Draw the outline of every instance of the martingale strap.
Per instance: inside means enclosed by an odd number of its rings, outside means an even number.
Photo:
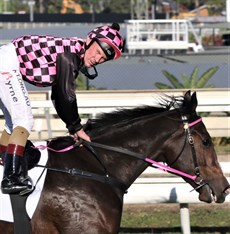
[[[49,167],[47,166],[37,165],[37,167],[41,167],[48,170],[62,173],[66,173],[74,176],[78,176],[84,178],[90,179],[104,183],[118,188],[124,192],[125,193],[127,189],[127,185],[123,183],[119,180],[108,175],[101,175],[87,171],[77,169],[77,168],[68,169],[64,169]]]

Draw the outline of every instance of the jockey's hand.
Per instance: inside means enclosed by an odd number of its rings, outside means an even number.
[[[71,135],[77,143],[79,140],[79,138],[89,142],[91,142],[91,140],[89,136],[87,135],[83,129],[81,129],[78,131],[73,135]]]

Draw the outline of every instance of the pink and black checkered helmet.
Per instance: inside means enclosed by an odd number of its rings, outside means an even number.
[[[119,31],[121,29],[120,28],[119,24],[115,23],[114,23],[110,26],[108,26],[106,25],[98,27],[93,30],[88,34],[88,38],[92,40],[92,41],[96,41],[98,43],[105,53],[108,59],[108,60],[113,59],[117,59],[121,56],[121,52],[123,47],[123,40],[121,35]]]

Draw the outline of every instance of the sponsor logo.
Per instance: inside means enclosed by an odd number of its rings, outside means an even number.
[[[28,107],[29,105],[30,107],[30,103],[27,91],[25,87],[24,82],[22,79],[20,74],[15,70],[14,71],[15,73],[21,88],[21,90],[25,99],[25,101]]]
[[[24,83],[21,77],[20,73],[19,73],[15,70],[13,70],[18,81],[22,92],[27,106],[30,106],[30,103],[27,91],[24,85]],[[13,86],[12,81],[13,80],[6,79],[7,81],[5,83],[6,87],[8,87],[9,92],[13,102],[18,102],[18,98]],[[13,77],[12,74],[10,78]]]
[[[11,95],[13,102],[17,102],[18,101],[18,97],[17,99],[16,94],[13,88],[13,86],[10,80],[8,81],[4,84],[8,87],[10,95]]]

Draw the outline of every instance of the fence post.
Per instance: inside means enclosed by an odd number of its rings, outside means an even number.
[[[45,116],[47,124],[48,136],[49,139],[52,138],[52,131],[51,122],[50,113],[50,109],[45,107],[44,109],[45,113]]]
[[[189,205],[186,203],[180,203],[180,215],[181,229],[181,233],[184,234],[191,234],[190,223],[190,222]]]

